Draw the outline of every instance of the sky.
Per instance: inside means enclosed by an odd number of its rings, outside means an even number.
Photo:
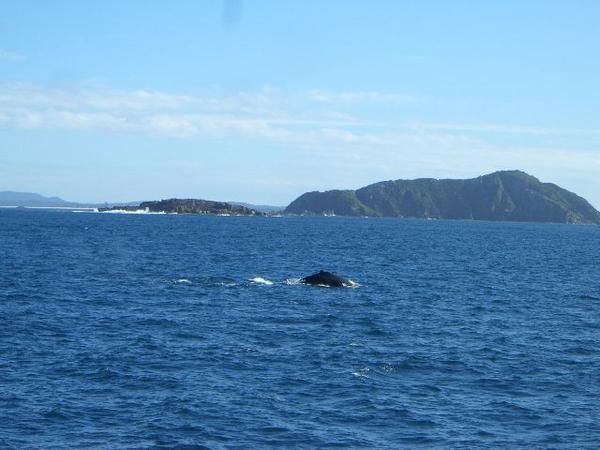
[[[446,1],[266,0],[123,1],[3,0],[0,9],[0,190],[35,192],[81,202],[130,201],[180,197],[286,205],[303,192],[338,188],[352,189],[383,180],[421,178],[468,178],[503,169],[519,169],[580,194],[600,209],[600,2],[593,0]]]

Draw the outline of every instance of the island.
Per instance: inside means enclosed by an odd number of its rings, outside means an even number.
[[[102,208],[98,208],[98,212],[132,212],[143,211],[156,213],[218,215],[223,216],[261,216],[265,213],[240,205],[223,202],[199,199],[177,199],[175,198],[158,201],[149,201],[143,202],[136,206],[118,206]]]
[[[300,215],[328,215],[441,219],[465,219],[478,220],[600,224],[600,213],[583,198],[552,183],[544,183],[523,171],[514,170],[496,172],[471,179],[436,179],[428,178],[408,180],[383,181],[355,190],[333,190],[322,192],[315,191],[302,194],[285,209],[285,213]]]

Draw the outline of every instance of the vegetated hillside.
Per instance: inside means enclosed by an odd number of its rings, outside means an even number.
[[[320,192],[316,191],[305,193],[299,197],[286,208],[285,212],[295,214],[318,214],[323,215],[330,214],[350,216],[373,216],[378,215],[374,210],[368,207],[358,199],[356,191],[348,190],[330,190],[332,191]]]
[[[600,223],[600,214],[584,199],[554,184],[540,182],[537,178],[520,171],[501,171],[471,179],[462,180],[442,179],[425,179],[386,181],[373,184],[357,190],[313,192],[303,194],[286,208],[286,213],[294,214],[366,216],[487,220],[571,223]]]
[[[198,199],[169,199],[167,200],[141,202],[140,208],[147,208],[153,212],[181,213],[186,214],[223,214],[246,215],[261,215],[257,211],[238,205],[233,205],[229,203]]]
[[[233,205],[229,203],[199,199],[166,199],[168,200],[150,201],[143,202],[136,206],[123,207],[119,206],[103,208],[99,208],[99,212],[118,211],[128,211],[147,210],[151,212],[159,212],[183,214],[200,214],[223,215],[244,215],[248,216],[259,215],[264,215],[261,212],[238,205]]]

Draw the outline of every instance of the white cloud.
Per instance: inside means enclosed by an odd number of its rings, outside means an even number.
[[[307,92],[308,98],[312,101],[329,104],[362,104],[366,103],[377,104],[410,104],[422,101],[418,97],[405,95],[385,93],[374,91],[362,91],[340,92],[317,90],[311,90]]]
[[[152,92],[141,90],[125,92],[94,90],[46,88],[17,83],[0,85],[0,105],[5,106],[19,106],[31,108],[64,109],[75,109],[80,110],[84,109],[105,110],[113,112],[127,110],[140,111],[154,109],[180,109],[192,106],[200,100],[193,97],[181,95],[173,95],[156,92]]]
[[[374,92],[337,92],[317,91],[287,92],[271,88],[225,95],[176,94],[146,90],[119,91],[94,88],[69,89],[5,83],[0,85],[0,128],[38,130],[92,131],[106,133],[127,133],[202,141],[209,139],[244,144],[243,148],[258,151],[264,143],[285,152],[285,167],[278,167],[278,176],[289,181],[291,188],[302,185],[314,189],[341,187],[355,188],[380,179],[427,177],[470,177],[500,169],[524,169],[546,181],[554,182],[581,194],[600,205],[596,179],[600,169],[600,129],[534,127],[527,124],[394,122],[388,106],[392,104],[410,113],[410,97]],[[310,187],[306,182],[310,173]]]
[[[26,59],[24,55],[14,52],[6,51],[4,50],[0,50],[0,61],[11,61],[15,62],[22,61]]]
[[[311,106],[311,99],[303,94],[287,94],[268,88],[255,92],[246,92],[222,96],[176,95],[153,91],[104,91],[92,89],[67,89],[47,88],[22,84],[0,84],[0,122],[6,127],[34,129],[71,129],[124,131],[183,138],[203,137],[218,138],[254,138],[278,142],[315,144],[319,141],[358,142],[356,135],[349,128],[356,121],[334,111],[315,112]],[[285,108],[291,105],[295,110],[291,111]]]
[[[425,141],[431,144],[448,136],[481,136],[488,134],[530,135],[534,136],[569,135],[600,136],[599,129],[569,129],[534,127],[516,124],[474,124],[376,121],[363,117],[337,111],[336,107],[352,103],[376,103],[403,102],[411,97],[375,92],[339,92],[315,91],[288,93],[271,88],[228,95],[204,95],[174,94],[146,90],[118,91],[94,89],[60,89],[13,83],[0,85],[0,121],[5,127],[59,129],[96,129],[156,134],[186,138],[202,136],[225,138],[249,137],[314,144],[320,138],[323,142],[393,144],[398,135],[409,136],[417,144]]]
[[[224,95],[173,94],[147,90],[117,91],[86,88],[74,89],[52,88],[13,83],[0,85],[0,124],[3,128],[59,130],[78,130],[155,135],[183,139],[212,139],[276,144],[303,156],[318,155],[318,161],[334,165],[342,161],[358,173],[368,167],[381,173],[394,173],[396,177],[415,174],[419,167],[427,167],[430,171],[419,175],[453,174],[462,176],[500,168],[552,167],[556,170],[566,166],[585,173],[598,169],[599,160],[596,152],[584,150],[576,140],[585,135],[587,150],[600,142],[600,130],[542,128],[516,124],[466,124],[377,121],[359,111],[353,115],[337,112],[336,107],[356,102],[384,103],[404,101],[402,96],[375,92],[352,92],[332,93],[321,91],[293,93],[267,88],[258,91]],[[562,137],[556,148],[548,148],[545,137],[558,135]],[[510,135],[509,143],[494,139],[497,134]],[[528,147],[515,145],[526,136]]]
[[[486,133],[508,134],[521,135],[543,135],[547,136],[556,135],[580,134],[593,135],[600,135],[600,129],[564,128],[556,128],[536,127],[524,125],[512,124],[488,124],[484,123],[476,124],[444,123],[421,123],[415,122],[410,124],[410,127],[419,130],[441,130],[451,132]]]

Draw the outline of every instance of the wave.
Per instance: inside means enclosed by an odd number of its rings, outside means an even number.
[[[176,285],[193,285],[197,287],[203,288],[226,287],[238,286],[241,283],[231,278],[215,276],[208,276],[204,277],[196,277],[166,278],[160,279],[161,283]]]
[[[150,211],[146,209],[130,210],[122,209],[118,209],[103,211],[101,212],[96,209],[96,210],[92,212],[97,212],[103,214],[132,214],[155,215],[166,215],[167,213],[163,211],[155,211],[157,212]]]
[[[349,284],[344,286],[344,287],[349,288],[359,288],[361,285],[358,283],[352,280],[349,279],[347,280]]]
[[[194,278],[195,279],[185,277],[168,280],[169,283],[184,285],[193,284],[206,287],[228,287],[239,286],[240,282],[231,278],[215,276],[208,276],[210,277]],[[302,278],[288,278],[282,281],[275,281],[263,276],[255,276],[246,280],[251,284],[269,286],[278,285],[297,286],[295,285],[309,286],[302,282]],[[348,284],[346,284],[342,287],[349,288],[357,288],[361,286],[360,284],[348,279]],[[328,288],[332,287],[327,285],[315,285],[315,286]]]
[[[258,276],[250,279],[248,280],[256,284],[271,285],[275,284],[273,282],[273,281],[267,279],[263,277]]]
[[[225,277],[213,276],[209,276],[198,280],[201,285],[207,287],[234,287],[239,285],[239,282],[233,279]]]
[[[353,371],[352,370],[352,375],[356,377],[363,378],[369,378],[370,368],[366,367],[364,367],[357,370]]]

